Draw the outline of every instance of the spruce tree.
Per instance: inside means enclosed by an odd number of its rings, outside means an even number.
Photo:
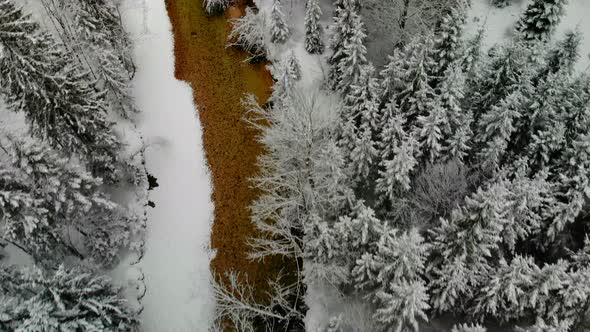
[[[345,56],[346,58],[345,51],[346,44],[350,40],[357,29],[356,25],[362,21],[359,14],[356,0],[342,0],[338,2],[336,7],[334,21],[332,25],[332,35],[329,46],[332,52],[332,53],[328,59],[328,64],[330,65],[328,77],[328,83],[331,88],[335,90],[341,85],[340,82],[342,74],[340,63]]]
[[[78,331],[82,330],[95,331],[136,331],[139,326],[139,322],[135,314],[127,306],[120,292],[107,277],[94,275],[90,272],[80,269],[67,269],[61,266],[54,272],[46,273],[37,268],[21,269],[0,266],[0,286],[3,296],[0,300],[0,329],[8,331]]]
[[[105,92],[96,86],[87,73],[74,60],[71,54],[63,50],[52,37],[20,9],[16,7],[8,0],[0,0],[0,41],[4,46],[5,56],[0,59],[0,92],[4,97],[10,110],[17,112],[24,112],[33,134],[41,139],[46,140],[54,147],[67,152],[80,154],[88,161],[93,172],[110,180],[116,180],[116,172],[117,155],[120,145],[112,130],[112,124],[106,119]]]
[[[582,35],[580,31],[570,31],[566,33],[565,38],[554,45],[547,54],[545,68],[542,69],[537,78],[537,80],[547,79],[548,75],[556,73],[561,70],[566,72],[568,74],[573,74],[574,68],[576,63],[580,57],[580,46],[582,38]]]
[[[7,220],[2,231],[2,237],[18,244],[32,255],[36,260],[51,263],[58,261],[65,255],[73,254],[79,257],[84,255],[69,241],[70,235],[77,232],[84,240],[84,251],[98,263],[107,265],[112,263],[120,248],[131,246],[132,237],[139,227],[134,218],[127,215],[125,211],[99,191],[103,181],[93,176],[73,161],[66,158],[44,145],[31,143],[15,142],[10,147],[2,146],[11,153],[11,165],[2,165],[3,178],[0,184],[0,189],[3,194],[0,200],[0,210]]]
[[[466,19],[466,9],[460,4],[455,7],[451,7],[438,23],[435,30],[434,43],[432,49],[432,64],[431,73],[437,81],[441,80],[447,70],[453,63],[459,59],[463,50],[462,39],[463,29]]]
[[[290,32],[285,16],[282,11],[281,0],[273,0],[271,12],[271,42],[280,44],[285,43],[289,36]]]
[[[381,86],[381,106],[391,102],[395,102],[408,119],[408,127],[413,126],[418,116],[423,116],[427,114],[429,109],[433,107],[435,100],[435,92],[431,85],[432,77],[429,73],[429,68],[432,68],[432,60],[428,51],[432,45],[430,37],[425,40],[416,38],[404,48],[403,52],[399,53],[390,58],[389,62],[379,75],[382,77]]]
[[[294,51],[292,51],[289,55],[286,62],[287,70],[287,72],[290,77],[293,81],[300,81],[301,79],[301,68]]]
[[[501,164],[503,156],[507,151],[511,136],[516,130],[515,122],[523,115],[520,112],[527,100],[519,90],[510,95],[498,105],[491,108],[491,110],[483,115],[477,125],[477,134],[475,139],[482,147],[478,155],[480,161],[486,170],[491,170],[497,169]]]
[[[123,116],[128,117],[131,113],[136,111],[133,98],[129,89],[131,79],[135,69],[131,53],[132,49],[131,42],[127,33],[122,26],[118,8],[115,3],[102,1],[76,1],[65,4],[62,8],[70,8],[72,19],[71,27],[62,29],[62,36],[69,36],[71,45],[74,45],[74,52],[81,55],[77,57],[97,81],[97,84],[107,91],[107,99],[112,108],[120,112]],[[63,24],[68,24],[66,19]]]
[[[517,24],[516,28],[526,40],[545,40],[549,39],[551,35],[561,20],[567,0],[534,0],[527,8]]]
[[[320,20],[322,13],[319,3],[319,0],[308,0],[307,4],[305,20],[305,28],[306,34],[305,43],[305,47],[308,52],[312,54],[322,54],[324,51],[323,30],[321,25]]]
[[[417,121],[417,136],[421,151],[427,161],[433,163],[440,157],[443,149],[443,130],[446,125],[447,127],[447,120],[446,115],[440,104],[436,104],[430,110],[427,115],[418,116]]]
[[[485,29],[480,28],[474,36],[466,41],[463,53],[460,62],[464,73],[468,74],[468,76],[473,76],[476,66],[480,63],[482,55],[482,47],[484,36]]]
[[[366,37],[363,24],[360,15],[354,15],[353,31],[349,38],[345,40],[344,44],[343,55],[338,64],[338,72],[339,74],[337,89],[344,97],[348,94],[352,85],[358,85],[363,70],[366,70],[368,62],[367,57],[367,50],[364,44]]]

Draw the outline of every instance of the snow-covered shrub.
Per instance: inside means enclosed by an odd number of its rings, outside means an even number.
[[[128,308],[118,289],[112,285],[109,278],[102,276],[96,276],[92,272],[79,269],[67,269],[61,265],[55,272],[45,273],[37,268],[33,268],[20,270],[15,268],[0,266],[0,290],[2,294],[0,298],[0,329],[9,331],[138,331],[139,321],[134,313]]]
[[[205,10],[208,14],[218,14],[222,13],[231,5],[234,0],[204,0],[203,3]]]
[[[269,39],[267,21],[265,14],[250,7],[246,7],[246,14],[242,17],[232,20],[233,27],[228,37],[230,45],[240,47],[251,54],[250,60],[257,60],[267,56],[267,45],[269,45]]]

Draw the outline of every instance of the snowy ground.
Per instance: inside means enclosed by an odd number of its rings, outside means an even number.
[[[174,78],[173,42],[171,28],[163,0],[127,0],[124,6],[124,15],[127,26],[135,40],[137,72],[134,84],[134,95],[141,112],[137,122],[147,144],[145,155],[148,172],[157,178],[159,186],[149,196],[156,206],[148,211],[147,231],[144,257],[139,264],[145,278],[146,294],[142,301],[144,308],[141,317],[143,331],[207,331],[210,323],[214,306],[210,284],[209,262],[213,255],[209,249],[210,229],[213,218],[213,205],[210,199],[211,191],[210,176],[206,164],[202,143],[200,125],[190,86]]]

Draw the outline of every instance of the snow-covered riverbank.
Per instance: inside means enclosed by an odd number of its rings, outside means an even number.
[[[173,43],[171,28],[163,0],[128,0],[124,8],[126,24],[136,42],[135,54],[137,69],[134,85],[134,94],[140,112],[138,124],[147,144],[145,155],[148,172],[156,176],[159,186],[150,193],[150,199],[156,206],[148,211],[147,231],[144,256],[139,265],[145,277],[146,293],[142,300],[143,310],[141,317],[143,331],[207,331],[212,315],[214,305],[210,285],[210,273],[209,266],[212,255],[209,249],[210,229],[213,217],[213,205],[210,198],[211,194],[210,176],[206,165],[201,136],[201,128],[190,87],[174,78],[174,66]]]

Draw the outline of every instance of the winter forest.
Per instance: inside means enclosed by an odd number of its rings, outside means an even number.
[[[482,332],[590,332],[590,49],[589,4],[579,0],[0,0],[0,331],[137,331]]]

